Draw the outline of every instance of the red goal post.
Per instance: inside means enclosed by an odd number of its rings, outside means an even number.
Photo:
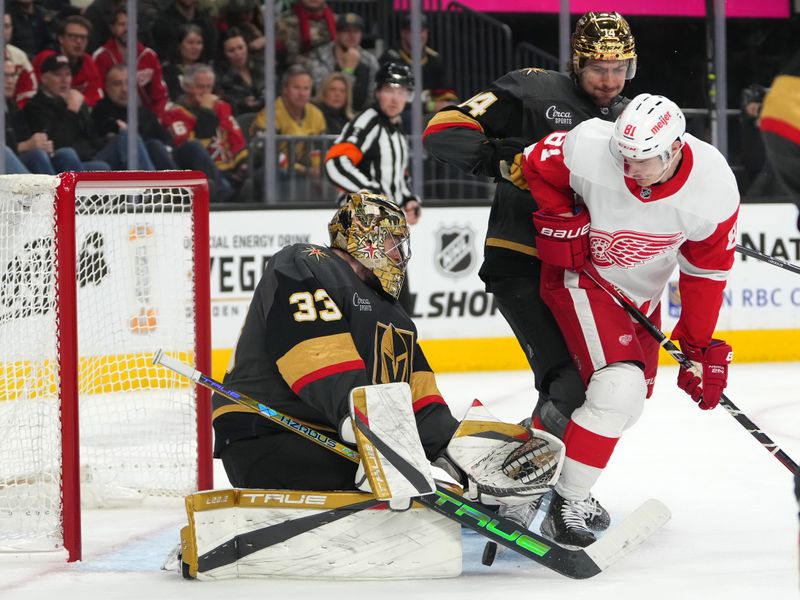
[[[212,487],[210,395],[206,389],[195,388],[150,362],[153,351],[162,347],[207,372],[211,372],[208,201],[207,181],[201,172],[68,172],[55,177],[30,175],[0,177],[0,464],[0,550],[17,551],[66,549],[70,562],[81,558],[81,503],[102,506],[125,505],[152,496],[179,496]]]

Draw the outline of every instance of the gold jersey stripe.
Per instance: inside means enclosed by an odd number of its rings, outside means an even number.
[[[780,75],[775,80],[768,94],[765,99],[760,118],[772,118],[786,123],[800,131],[800,104],[798,100],[800,96],[800,77],[789,75]]]
[[[421,398],[428,396],[441,396],[442,395],[436,384],[435,377],[433,373],[429,371],[417,371],[412,373],[410,385],[412,396],[412,400],[416,401]]]
[[[446,110],[435,114],[428,123],[427,128],[431,128],[437,131],[447,127],[460,126],[466,126],[473,129],[484,131],[482,126],[478,121],[467,115],[457,110]]]
[[[349,333],[342,333],[310,339],[299,343],[292,348],[277,361],[278,368],[285,381],[293,388],[296,382],[312,373],[343,363],[347,363],[362,360]]]
[[[538,257],[538,251],[535,247],[498,238],[486,238],[485,245],[489,246],[502,248],[522,253],[531,256]]]

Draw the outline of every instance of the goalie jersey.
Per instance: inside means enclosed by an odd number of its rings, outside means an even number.
[[[348,415],[348,393],[356,386],[406,381],[411,387],[414,412],[423,447],[428,458],[433,461],[444,449],[458,425],[437,388],[434,376],[417,342],[417,329],[402,307],[361,280],[347,263],[330,248],[306,244],[297,244],[283,249],[272,258],[255,291],[224,382],[227,387],[264,402],[267,406],[323,431],[336,432],[342,419]],[[281,428],[248,409],[215,393],[212,399],[216,458],[226,445],[238,440],[259,437]]]

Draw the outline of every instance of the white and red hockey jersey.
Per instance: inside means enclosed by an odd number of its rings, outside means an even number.
[[[591,216],[590,244],[592,261],[601,275],[632,299],[648,315],[654,311],[675,267],[679,266],[682,315],[671,337],[706,347],[711,340],[722,302],[726,279],[734,261],[739,195],[734,175],[724,158],[714,147],[686,133],[681,164],[670,181],[648,187],[639,187],[634,180],[625,177],[609,147],[615,123],[591,118],[568,132],[554,132],[525,150],[524,172],[532,194],[541,209],[554,214],[571,211],[577,202],[585,205]]]

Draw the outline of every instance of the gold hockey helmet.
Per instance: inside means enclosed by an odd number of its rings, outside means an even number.
[[[404,213],[399,207],[382,195],[363,190],[358,192],[348,194],[345,201],[332,218],[328,227],[332,247],[346,252],[370,271],[377,279],[382,289],[392,298],[397,299],[404,281],[407,264],[410,257],[409,230]]]
[[[616,12],[587,12],[578,20],[572,38],[573,64],[573,71],[578,74],[588,60],[603,61],[627,61],[626,79],[632,79],[636,72],[637,57],[635,49],[635,41],[628,23],[625,18]]]

